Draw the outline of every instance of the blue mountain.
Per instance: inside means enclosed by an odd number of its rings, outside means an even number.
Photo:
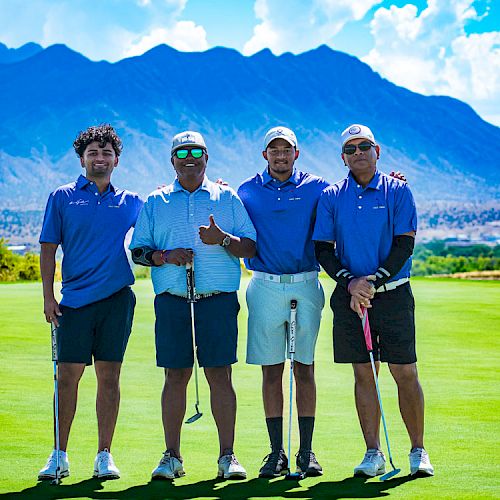
[[[7,64],[23,60],[28,58],[43,50],[41,46],[35,43],[30,42],[16,49],[14,48],[8,48],[5,44],[0,43],[0,64]]]
[[[186,53],[161,45],[140,56],[113,63],[92,61],[62,45],[54,45],[20,60],[0,65],[0,195],[4,206],[27,207],[26,188],[30,191],[28,206],[35,208],[43,206],[48,192],[58,185],[73,179],[80,173],[79,163],[70,146],[77,133],[91,124],[110,122],[117,128],[124,142],[124,151],[114,179],[116,184],[145,194],[174,177],[170,161],[170,141],[173,134],[184,129],[200,130],[204,135],[211,155],[207,173],[213,178],[221,176],[234,186],[265,167],[261,154],[263,136],[269,127],[281,124],[293,128],[297,134],[301,151],[297,166],[335,181],[346,175],[340,156],[340,132],[351,123],[365,123],[371,127],[382,149],[380,170],[404,170],[418,200],[489,200],[498,198],[497,181],[500,163],[497,156],[484,153],[500,142],[500,129],[482,120],[467,104],[449,97],[419,95],[386,80],[356,58],[324,46],[298,55],[287,53],[276,57],[267,49],[247,58],[231,49],[217,47],[201,53]]]

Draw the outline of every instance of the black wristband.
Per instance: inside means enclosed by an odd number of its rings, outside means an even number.
[[[131,250],[132,255],[132,259],[135,264],[141,265],[149,267],[156,267],[152,259],[152,256],[155,250],[154,250],[149,247],[138,247]]]

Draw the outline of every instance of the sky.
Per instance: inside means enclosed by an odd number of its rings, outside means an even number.
[[[284,52],[301,53],[323,44],[358,57],[387,79],[396,84],[426,95],[449,95],[470,104],[485,120],[500,126],[500,1],[496,0],[381,0],[83,0],[0,0],[0,42],[15,49],[31,40],[45,47],[60,42],[92,59],[114,61],[141,54],[162,42],[182,51],[204,51],[215,46],[231,47],[248,56],[267,47],[278,56]]]

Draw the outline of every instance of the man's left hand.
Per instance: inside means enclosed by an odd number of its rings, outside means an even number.
[[[393,177],[404,182],[407,182],[407,180],[405,176],[402,172],[398,171],[391,171],[389,175],[392,177]]]
[[[199,235],[202,242],[209,245],[220,245],[226,235],[215,222],[213,215],[209,215],[209,226],[199,226]]]
[[[373,307],[368,299],[360,300],[355,296],[353,296],[355,295],[351,296],[350,304],[350,308],[358,315],[360,319],[363,319],[363,314],[362,307],[367,308],[367,309]]]

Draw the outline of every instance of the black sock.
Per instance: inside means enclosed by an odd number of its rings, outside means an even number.
[[[300,439],[300,451],[311,451],[312,447],[312,439],[314,427],[315,417],[300,417],[299,415],[298,419]]]
[[[282,417],[274,417],[270,418],[266,418],[266,422],[269,436],[272,450],[273,452],[277,452],[282,449],[283,419]]]

